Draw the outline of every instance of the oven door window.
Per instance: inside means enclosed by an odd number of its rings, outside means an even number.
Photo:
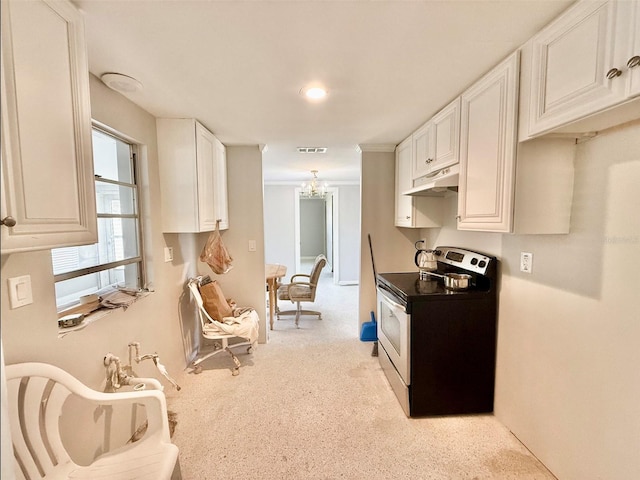
[[[380,315],[380,326],[382,331],[396,352],[397,355],[401,355],[402,351],[401,340],[402,336],[401,321],[398,317],[398,312],[383,301],[380,306],[381,310]],[[404,315],[404,311],[400,313]]]

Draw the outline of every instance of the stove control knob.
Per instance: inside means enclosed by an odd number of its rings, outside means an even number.
[[[480,267],[483,268],[487,265],[486,261],[483,260],[478,263],[479,268]]]
[[[440,250],[436,250],[433,252],[436,256],[440,256],[442,255],[442,251]]]
[[[470,262],[472,266],[473,265],[476,265],[478,263],[478,259],[476,258],[472,258]]]

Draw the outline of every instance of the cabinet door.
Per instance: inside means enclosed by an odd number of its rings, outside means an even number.
[[[217,218],[215,192],[215,175],[216,165],[215,160],[216,152],[215,137],[207,130],[200,123],[196,122],[196,149],[198,204],[198,217],[199,231],[211,231],[215,229]]]
[[[16,222],[14,227],[0,226],[3,253],[94,243],[97,239],[97,227],[91,144],[91,126],[88,70],[82,16],[69,2],[21,1],[2,1],[2,77],[1,81],[2,131],[2,218],[12,217]]]
[[[226,147],[217,139],[215,140],[216,148],[216,153],[215,162],[216,166],[214,178],[215,182],[214,190],[215,196],[216,219],[221,221],[219,227],[222,230],[229,228],[228,208],[227,171]]]
[[[458,229],[500,232],[509,232],[512,228],[513,194],[516,147],[516,129],[519,62],[519,51],[516,51],[463,94],[461,101],[461,144],[460,175],[458,201]]]
[[[630,46],[630,51],[623,60],[625,67],[628,68],[629,82],[628,92],[630,97],[640,95],[640,2],[636,1],[629,4],[630,12],[630,37],[628,43]]]
[[[401,227],[411,227],[413,219],[413,198],[402,194],[402,192],[409,190],[412,186],[412,180],[411,167],[413,155],[412,154],[412,137],[409,137],[397,146],[396,153],[395,206],[395,225]]]
[[[623,78],[614,76],[608,79],[608,72],[615,66],[616,2],[612,1],[585,2],[578,3],[532,39],[533,55],[529,134],[534,135],[583,117],[613,105],[625,99],[625,82]]]
[[[433,154],[434,144],[434,132],[432,123],[428,122],[413,133],[412,138],[413,145],[412,149],[411,178],[414,180],[423,176],[429,173],[434,158]]]
[[[459,163],[460,127],[460,98],[458,98],[433,117],[432,122],[433,128],[434,148],[433,161],[430,165],[430,171],[434,172],[441,169]]]

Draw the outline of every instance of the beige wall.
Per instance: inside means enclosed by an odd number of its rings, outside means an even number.
[[[172,375],[185,368],[198,347],[200,336],[193,305],[184,286],[188,278],[198,273],[210,273],[209,267],[197,259],[208,234],[163,234],[161,230],[159,174],[157,163],[155,118],[91,76],[91,101],[93,118],[126,135],[143,146],[140,156],[142,175],[141,195],[147,266],[155,292],[139,300],[126,310],[114,310],[108,316],[62,338],[58,338],[54,285],[50,251],[40,251],[2,256],[1,278],[1,329],[5,364],[33,361],[51,363],[66,370],[91,387],[102,391],[105,385],[105,370],[102,358],[110,352],[119,357],[124,364],[128,363],[128,343],[135,341],[140,342],[143,353],[158,353],[161,362]],[[228,149],[228,172],[230,229],[223,233],[223,239],[234,255],[234,269],[221,281],[227,294],[237,300],[239,305],[255,307],[261,318],[261,342],[265,337],[265,289],[264,274],[261,154],[256,147],[232,147]],[[115,426],[107,432],[85,437],[79,434],[75,425],[75,433],[69,437],[71,449],[81,462],[131,436],[132,431]],[[31,275],[34,304],[10,310],[6,285],[9,277]],[[167,390],[173,387],[158,372],[150,360],[133,366],[138,376],[159,378]],[[174,247],[174,260],[165,264],[163,252],[165,245]],[[248,239],[256,239],[257,252],[247,252]],[[96,422],[90,415],[87,422]]]
[[[414,241],[424,237],[434,245],[450,244],[474,248],[500,256],[502,267],[495,414],[561,479],[632,479],[640,472],[640,416],[637,409],[640,404],[640,333],[637,267],[640,263],[640,207],[637,187],[640,183],[640,122],[599,133],[595,138],[578,146],[571,233],[567,235],[527,236],[458,232],[454,223],[456,195],[447,202],[447,222],[442,229],[418,230],[393,228],[394,153],[362,152],[361,202],[360,321],[367,321],[375,303],[367,234],[371,232],[377,269],[381,271],[413,271]],[[145,238],[155,292],[124,311],[118,310],[83,330],[58,339],[50,252],[44,251],[1,256],[1,320],[3,353],[7,364],[25,361],[43,361],[60,366],[98,390],[104,386],[103,356],[109,351],[126,360],[128,342],[139,341],[145,352],[158,352],[169,372],[184,368],[199,340],[190,303],[184,301],[186,279],[192,274],[210,272],[197,258],[208,235],[164,234],[160,231],[159,188],[155,141],[155,118],[92,78],[91,85],[93,117],[147,146],[143,151],[143,204],[145,225],[150,233]],[[220,279],[226,293],[241,304],[254,306],[261,316],[261,341],[265,335],[264,263],[261,161],[258,147],[228,147],[230,229],[222,235],[234,258],[234,270]],[[34,304],[10,311],[6,286],[7,277],[31,274]],[[526,276],[518,273],[519,251],[534,252],[533,274]],[[140,376],[157,376],[153,366],[141,364],[135,368]],[[174,246],[174,262],[163,262],[163,246]],[[100,445],[82,444],[85,453],[98,451]],[[256,239],[257,252],[247,252],[249,240]]]
[[[363,151],[361,159],[361,210],[360,273],[359,309],[359,323],[370,321],[370,311],[376,311],[376,296],[370,249],[367,234],[371,235],[376,272],[393,272],[412,271],[416,269],[414,261],[415,249],[414,244],[420,237],[420,231],[416,229],[398,228],[394,227],[395,217],[395,156],[394,152],[371,152]]]
[[[296,272],[295,251],[295,227],[296,221],[295,192],[299,185],[284,185],[272,184],[264,186],[265,198],[265,222],[266,262],[282,264],[287,267],[286,281],[295,273],[309,273],[307,272]],[[337,208],[334,213],[334,221],[338,220],[337,230],[334,234],[334,265],[334,282],[350,284],[358,283],[359,277],[359,257],[356,253],[360,244],[360,189],[359,185],[341,185],[329,187],[333,192]]]
[[[502,278],[496,412],[500,419],[544,462],[562,479],[631,479],[640,476],[640,307],[637,270],[640,265],[640,197],[637,190],[640,183],[640,122],[603,132],[593,140],[578,145],[571,232],[568,236],[505,238],[502,255],[510,270]],[[519,251],[531,251],[534,255],[533,274],[526,276],[518,272]]]
[[[640,376],[637,369],[640,364],[640,283],[636,271],[640,264],[640,198],[637,191],[640,180],[640,121],[599,133],[598,137],[577,145],[571,231],[569,235],[507,235],[457,231],[453,216],[458,202],[454,193],[447,203],[447,224],[442,228],[421,231],[432,245],[459,245],[497,255],[501,261],[501,278],[495,414],[558,478],[565,480],[614,479],[619,480],[637,478],[640,473]],[[519,273],[520,251],[533,252],[533,274]]]
[[[138,301],[125,311],[119,309],[112,312],[104,319],[89,325],[84,329],[58,339],[57,319],[53,275],[49,250],[2,256],[2,336],[6,364],[27,361],[43,361],[60,366],[94,388],[100,388],[104,383],[103,357],[108,351],[126,360],[128,343],[137,340],[145,351],[157,352],[169,371],[184,368],[186,354],[180,342],[174,340],[181,337],[176,298],[182,293],[184,277],[194,270],[193,255],[179,256],[171,263],[163,263],[163,249],[165,245],[177,246],[176,235],[163,235],[160,230],[159,187],[156,148],[155,118],[105,86],[96,77],[91,77],[91,98],[93,118],[130,137],[143,145],[140,157],[143,173],[141,198],[145,230],[146,258],[155,292]],[[9,309],[7,298],[6,279],[14,276],[31,274],[34,303],[14,310]],[[155,373],[152,366],[141,364],[136,369],[142,375]]]
[[[199,273],[208,275],[219,282],[227,298],[233,298],[240,307],[254,307],[259,314],[260,320],[260,333],[259,342],[264,343],[267,339],[266,316],[266,290],[265,273],[262,168],[262,155],[257,145],[255,146],[237,146],[227,147],[227,158],[229,205],[229,229],[221,233],[224,243],[233,259],[233,268],[225,275],[215,275],[207,264],[198,261]],[[206,243],[209,233],[197,234],[198,255]],[[249,240],[256,240],[256,251],[249,252]]]

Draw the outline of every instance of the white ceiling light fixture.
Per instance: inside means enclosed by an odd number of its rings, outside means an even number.
[[[317,175],[319,170],[311,170],[313,177],[309,184],[303,182],[302,189],[300,193],[300,197],[306,199],[322,199],[326,197],[328,184],[326,183],[320,184]]]
[[[100,77],[104,84],[116,91],[123,93],[134,93],[143,89],[142,83],[132,77],[117,73],[105,73]]]
[[[325,88],[314,86],[315,87],[302,88],[300,92],[302,94],[309,100],[314,101],[318,101],[324,99],[329,94]]]

